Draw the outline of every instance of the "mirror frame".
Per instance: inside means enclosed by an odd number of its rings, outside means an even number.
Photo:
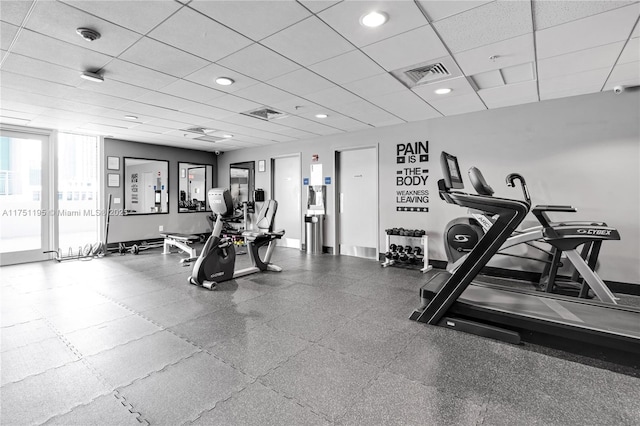
[[[232,169],[238,169],[249,170],[248,183],[248,187],[247,202],[253,202],[253,193],[255,189],[255,161],[247,161],[245,162],[233,163],[229,165],[229,188],[231,192],[232,178]],[[238,207],[236,204],[234,207]]]
[[[153,159],[137,157],[123,157],[123,173],[124,177],[123,182],[123,206],[125,215],[130,216],[154,215],[161,214],[169,214],[170,212],[169,192],[170,172],[170,162],[166,160]],[[130,212],[127,203],[128,199],[131,194],[131,186],[130,177],[127,171],[127,160],[139,160],[152,162],[165,163],[166,169],[166,187],[164,191],[160,189],[160,195],[162,198],[162,193],[166,192],[167,196],[166,205],[166,211],[152,212]]]
[[[178,213],[195,213],[212,212],[207,199],[207,177],[209,172],[213,173],[213,166],[209,164],[198,164],[187,161],[181,161],[177,163],[178,167]],[[182,179],[188,179],[189,170],[195,168],[204,168],[204,191],[203,193],[204,209],[200,210],[193,210],[180,207],[181,198],[180,197]],[[185,169],[185,177],[182,176],[182,170]]]

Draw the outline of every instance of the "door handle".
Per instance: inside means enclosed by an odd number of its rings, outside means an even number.
[[[344,197],[344,193],[340,193],[340,197],[339,200],[340,204],[339,211],[341,213],[343,213]]]

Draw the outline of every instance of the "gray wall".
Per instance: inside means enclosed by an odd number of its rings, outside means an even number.
[[[534,204],[569,204],[579,209],[577,214],[553,217],[560,219],[603,220],[620,231],[623,240],[603,244],[598,271],[604,279],[640,284],[640,132],[639,127],[640,93],[628,91],[618,96],[608,92],[548,101],[349,133],[321,137],[309,140],[227,152],[218,158],[220,186],[229,186],[228,165],[235,162],[266,160],[267,169],[265,173],[256,172],[256,188],[264,188],[270,196],[270,157],[295,153],[302,153],[302,177],[308,177],[312,154],[318,154],[326,176],[332,177],[332,184],[328,186],[325,246],[333,247],[335,243],[335,150],[357,146],[376,145],[379,150],[379,206],[371,205],[363,208],[363,215],[370,209],[379,209],[379,249],[385,251],[385,229],[394,227],[427,229],[429,236],[429,255],[432,259],[445,260],[442,238],[443,229],[450,220],[465,213],[464,209],[444,203],[437,195],[437,180],[442,177],[438,160],[442,149],[458,156],[462,170],[474,166],[480,168],[498,196],[520,198],[520,190],[506,187],[504,177],[511,172],[519,172],[526,178]],[[430,191],[429,213],[395,212],[396,174],[396,144],[429,140],[430,160],[426,165],[430,172],[426,187]],[[497,266],[518,267],[519,263],[504,259],[492,262]],[[530,213],[523,225],[537,223]],[[472,192],[466,176],[464,181]],[[302,199],[306,202],[306,187]],[[524,269],[538,270],[536,266]]]
[[[210,224],[206,218],[211,212],[178,213],[179,187],[179,177],[178,162],[186,162],[213,166],[213,176],[207,175],[207,188],[215,186],[217,173],[216,158],[214,153],[111,139],[105,139],[104,150],[105,174],[120,173],[120,188],[107,187],[106,176],[104,189],[105,199],[111,194],[115,198],[120,198],[121,203],[112,205],[113,210],[124,209],[124,157],[134,157],[169,161],[169,214],[111,216],[108,239],[109,243],[159,238],[159,226],[163,226],[165,231],[185,233],[198,233],[210,231]],[[106,159],[110,156],[120,157],[120,172],[106,170]]]

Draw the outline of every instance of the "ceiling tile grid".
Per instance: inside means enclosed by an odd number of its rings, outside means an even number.
[[[273,0],[213,1],[138,0],[126,2],[103,0],[0,1],[0,123],[63,128],[67,131],[103,133],[131,140],[210,150],[230,150],[446,116],[601,91],[619,85],[640,86],[639,29],[640,1],[548,1],[544,0],[392,1]],[[215,143],[199,141],[183,129],[198,126],[214,129],[216,135],[233,134],[232,138]],[[374,8],[387,14],[388,21],[378,29],[361,26],[361,17]],[[284,118],[265,121],[242,114],[265,106],[285,114]],[[100,31],[102,37],[90,43],[75,34],[80,26]],[[94,71],[104,78],[102,84],[79,79],[82,71]],[[404,71],[421,67],[416,87],[406,80]],[[233,85],[222,86],[214,82],[219,76],[233,79]],[[451,73],[432,66],[441,61]],[[435,94],[441,88],[453,89],[446,95]],[[124,120],[125,115],[137,115],[138,120]]]

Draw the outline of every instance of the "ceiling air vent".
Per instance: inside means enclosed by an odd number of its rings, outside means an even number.
[[[436,63],[405,71],[405,75],[412,81],[417,85],[429,82],[443,77],[447,77],[452,75],[442,63]]]
[[[226,139],[222,137],[212,136],[201,136],[203,137],[198,137],[193,140],[197,140],[209,142],[213,142],[213,143],[224,140]]]
[[[211,133],[216,131],[213,129],[202,127],[190,127],[192,128],[187,128],[182,130],[182,131],[200,134],[203,135],[207,135]]]
[[[271,108],[262,108],[259,109],[242,113],[244,115],[245,115],[261,119],[261,120],[270,121],[270,120],[282,118],[287,116],[285,113],[277,111]]]
[[[392,75],[410,89],[420,85],[429,84],[462,76],[461,72],[450,56],[441,58],[391,71]]]

